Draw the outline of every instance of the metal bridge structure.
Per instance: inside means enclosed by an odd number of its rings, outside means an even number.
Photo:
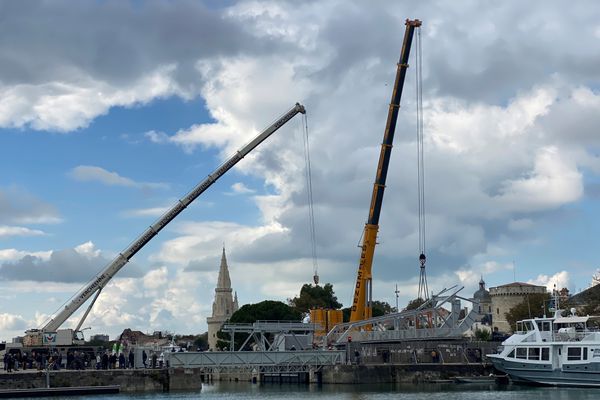
[[[322,347],[343,345],[349,342],[381,342],[407,340],[428,340],[460,338],[468,331],[480,316],[478,300],[465,298],[457,295],[463,288],[456,285],[438,292],[416,309],[399,312],[355,322],[339,324],[330,330],[322,342]],[[461,299],[473,304],[470,312],[461,318]],[[450,313],[442,306],[450,304]]]
[[[227,323],[223,325],[222,331],[230,334],[230,343],[229,350],[235,351],[235,337],[236,333],[242,333],[248,335],[244,342],[238,347],[239,351],[246,349],[247,345],[252,342],[256,346],[254,350],[263,351],[273,351],[282,350],[281,346],[285,346],[286,339],[290,343],[298,350],[306,350],[312,348],[312,336],[317,327],[316,324],[310,323],[279,321],[258,321],[251,324],[235,324]],[[309,335],[311,339],[307,348],[307,343],[300,339]]]
[[[171,368],[198,369],[205,374],[238,374],[242,373],[259,374],[290,374],[319,372],[323,366],[332,366],[346,363],[346,352],[342,350],[327,351],[323,350],[312,350],[310,351],[240,351],[188,352],[179,352],[165,353],[165,360]]]

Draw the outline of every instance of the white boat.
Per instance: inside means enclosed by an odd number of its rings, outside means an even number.
[[[493,364],[496,369],[509,375],[513,382],[557,386],[575,386],[600,387],[600,333],[598,329],[600,317],[584,316],[576,316],[573,309],[570,316],[562,317],[559,309],[554,317],[529,319],[517,322],[517,331],[502,343],[502,349],[499,354],[491,354],[487,356]]]

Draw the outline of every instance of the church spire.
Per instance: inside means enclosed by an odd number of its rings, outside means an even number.
[[[231,289],[231,282],[227,262],[225,251],[225,247],[223,247],[220,267],[217,284],[217,289]]]

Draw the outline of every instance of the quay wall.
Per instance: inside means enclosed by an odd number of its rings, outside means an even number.
[[[343,365],[322,367],[321,376],[321,382],[324,384],[368,384],[391,383],[423,383],[440,381],[452,379],[457,376],[484,376],[493,373],[493,368],[490,364],[418,364],[396,365]]]
[[[50,387],[102,386],[109,385],[119,385],[122,392],[163,392],[171,390],[201,390],[201,380],[200,373],[194,370],[170,369],[163,369],[95,370],[69,370],[49,371],[49,377]],[[47,372],[29,370],[0,374],[0,389],[15,389],[44,388],[47,384]]]

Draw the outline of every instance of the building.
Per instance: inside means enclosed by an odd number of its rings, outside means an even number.
[[[234,297],[232,294],[231,282],[225,252],[225,247],[223,249],[217,284],[215,291],[215,297],[212,308],[212,316],[207,318],[208,330],[208,344],[210,350],[217,350],[217,333],[225,322],[229,319],[234,312],[238,310],[238,305],[237,292]]]
[[[485,282],[482,276],[479,283],[479,289],[475,292],[473,296],[473,300],[477,303],[478,311],[480,315],[479,322],[484,324],[491,325],[492,321],[492,300],[489,291],[485,287]]]
[[[537,294],[547,294],[546,287],[520,282],[514,282],[512,283],[490,288],[489,293],[491,298],[492,314],[492,325],[494,330],[507,333],[512,332],[513,329],[506,319],[506,314],[514,307],[526,300],[528,295]]]
[[[91,341],[108,342],[109,340],[109,335],[105,334],[95,334],[97,335],[92,335],[90,338]]]

